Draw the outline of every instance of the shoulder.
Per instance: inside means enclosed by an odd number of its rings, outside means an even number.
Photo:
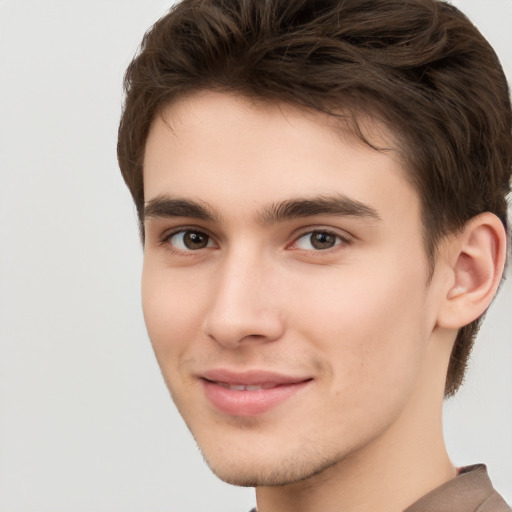
[[[494,488],[488,476],[486,466],[482,464],[460,468],[457,476],[426,495],[409,507],[403,512],[512,512],[511,509]]]

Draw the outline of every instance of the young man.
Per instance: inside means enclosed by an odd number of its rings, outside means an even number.
[[[119,133],[119,163],[138,210],[144,243],[143,306],[148,331],[165,380],[177,406],[213,471],[228,483],[256,487],[258,512],[337,511],[510,511],[492,487],[483,465],[455,469],[446,453],[441,420],[443,398],[459,389],[478,324],[497,291],[504,269],[507,247],[507,202],[512,164],[512,115],[507,85],[496,55],[474,26],[453,6],[436,0],[183,0],[148,32],[126,75],[126,102]]]

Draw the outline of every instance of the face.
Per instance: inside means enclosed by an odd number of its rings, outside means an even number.
[[[404,179],[395,151],[377,152],[336,128],[328,116],[285,105],[261,105],[225,94],[204,91],[171,106],[155,119],[147,142],[144,169],[146,211],[143,280],[143,306],[148,332],[164,377],[175,402],[213,471],[225,481],[242,485],[281,485],[307,478],[377,446],[408,415],[425,369],[427,348],[435,322],[436,301],[428,282],[428,267],[422,239],[418,197]],[[368,123],[374,137],[386,139],[384,130]]]

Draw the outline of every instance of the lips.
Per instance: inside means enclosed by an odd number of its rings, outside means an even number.
[[[213,370],[203,373],[200,377],[206,397],[218,411],[231,416],[254,416],[262,414],[286,402],[310,383],[312,379],[308,377],[297,377],[262,371],[233,372],[225,370]]]
[[[225,382],[213,381],[213,383],[230,390],[237,391],[258,391],[262,390],[271,389],[278,386],[273,383],[257,385],[232,384],[230,384]]]

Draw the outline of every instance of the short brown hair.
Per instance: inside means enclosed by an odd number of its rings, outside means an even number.
[[[254,98],[287,102],[337,115],[341,112],[353,113],[357,133],[357,112],[377,115],[399,140],[408,178],[420,196],[426,250],[430,262],[434,261],[437,242],[446,234],[460,229],[475,215],[487,211],[497,214],[507,229],[507,204],[512,164],[512,116],[508,86],[497,56],[485,39],[466,17],[452,5],[439,0],[181,0],[145,34],[139,53],[128,67],[125,78],[126,101],[119,129],[118,158],[123,177],[131,192],[142,224],[144,200],[142,165],[146,141],[151,123],[164,106],[194,91],[208,89],[231,92]],[[446,395],[454,394],[462,382],[473,341],[479,326],[480,318],[459,330],[450,361],[446,385]]]

